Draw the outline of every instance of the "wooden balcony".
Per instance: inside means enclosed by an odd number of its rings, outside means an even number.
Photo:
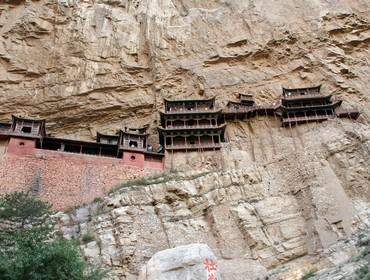
[[[326,121],[327,120],[330,118],[334,118],[336,116],[332,115],[318,115],[316,116],[311,116],[293,117],[283,118],[282,121],[283,126],[293,125],[301,123],[314,122]]]
[[[282,106],[282,109],[287,110],[299,110],[316,109],[322,109],[326,108],[329,109],[340,106],[342,101],[340,100],[336,100],[331,103],[327,104],[303,104],[300,106]]]
[[[303,95],[297,94],[288,95],[288,94],[282,96],[282,99],[289,100],[296,100],[305,99],[322,98],[327,98],[330,96],[328,95],[323,95],[322,93],[318,92],[308,92]]]
[[[257,114],[262,116],[263,115],[273,116],[275,112],[281,105],[280,103],[275,103],[277,104],[267,104],[252,106],[242,106],[238,108],[232,107],[225,108],[222,113],[227,117],[234,117],[237,119],[242,119],[255,116]]]
[[[166,145],[166,150],[204,150],[215,149],[219,149],[221,148],[221,144],[219,143],[200,143],[196,144],[180,144]]]
[[[125,145],[120,145],[119,148],[121,150],[127,151],[140,152],[146,152],[147,150],[146,148],[142,147],[132,147]]]
[[[360,113],[357,109],[349,109],[347,110],[341,109],[336,111],[336,115],[338,118],[342,118],[357,119],[359,117]]]
[[[222,126],[220,125],[191,125],[193,126],[187,125],[179,125],[173,126],[169,125],[164,129],[169,130],[181,130],[188,129],[192,130],[201,129],[212,129],[219,128]]]
[[[195,108],[190,110],[181,108],[175,108],[177,109],[172,108],[171,110],[168,110],[164,113],[168,115],[171,114],[177,115],[175,114],[196,114],[203,113],[201,114],[208,113],[216,113],[221,111],[221,109],[217,108],[211,108],[213,109],[205,108]]]

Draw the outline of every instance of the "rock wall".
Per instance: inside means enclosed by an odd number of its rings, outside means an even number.
[[[370,223],[369,199],[370,159],[370,136],[368,126],[350,121],[334,120],[319,124],[304,125],[293,129],[268,126],[264,119],[254,121],[230,124],[229,131],[236,134],[217,156],[223,159],[218,170],[214,165],[215,160],[207,159],[207,155],[177,154],[176,167],[191,166],[194,171],[202,164],[210,171],[200,174],[196,171],[166,175],[156,183],[127,188],[109,196],[101,204],[79,210],[87,213],[84,219],[78,220],[76,213],[59,214],[60,230],[69,238],[79,238],[87,233],[94,234],[95,240],[82,246],[88,260],[112,266],[116,279],[137,279],[140,267],[158,251],[192,243],[206,243],[217,256],[222,279],[255,279],[268,275],[269,270],[305,258],[306,265],[299,261],[294,269],[296,278],[287,273],[284,279],[299,279],[308,265],[318,261],[314,257]],[[204,157],[204,161],[192,161],[192,157]],[[253,131],[252,145],[248,140],[251,134],[247,129]]]
[[[186,0],[108,0],[86,1],[81,0],[12,1],[0,4],[0,91],[0,119],[7,120],[12,113],[43,117],[49,120],[49,130],[60,136],[94,138],[96,130],[112,132],[126,124],[137,125],[149,123],[153,133],[158,120],[163,97],[172,98],[216,95],[220,106],[238,93],[253,93],[260,102],[274,100],[281,94],[281,86],[296,87],[322,83],[324,91],[343,96],[348,104],[358,106],[363,112],[363,117],[369,121],[369,69],[370,11],[368,0],[293,1],[286,0],[273,3],[269,0],[214,0],[210,1]]]

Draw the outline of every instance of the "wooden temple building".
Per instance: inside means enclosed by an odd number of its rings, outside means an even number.
[[[222,113],[226,121],[249,119],[256,116],[273,116],[281,119],[282,125],[285,127],[308,122],[321,122],[335,117],[357,119],[360,113],[355,109],[345,109],[341,108],[342,102],[342,98],[328,94],[321,93],[321,85],[312,87],[287,89],[289,88],[283,88],[283,93],[280,101],[272,104],[268,104],[260,105],[255,102],[252,95],[239,94],[239,101],[229,101]]]
[[[225,120],[242,120],[251,118],[259,115],[272,116],[274,115],[275,111],[278,107],[276,104],[257,105],[252,94],[238,94],[238,101],[229,101],[226,106],[222,113]]]
[[[314,86],[316,87],[299,88],[291,89],[283,88],[283,92],[279,109],[277,109],[276,113],[281,119],[283,126],[290,126],[302,123],[313,122],[320,122],[337,117],[336,111],[338,107],[342,105],[342,99],[333,96],[329,94],[321,94],[321,86]],[[357,118],[359,114],[358,110],[357,113],[352,112],[348,117]],[[347,117],[344,115],[340,115],[338,117]]]
[[[85,155],[89,155],[116,158],[122,159],[124,164],[144,168],[164,169],[164,154],[161,149],[153,150],[152,146],[148,144],[148,135],[145,128],[131,129],[120,130],[117,135],[110,135],[97,133],[97,137],[96,142],[75,140],[62,138],[51,137],[46,134],[45,124],[45,120],[39,120],[23,118],[12,116],[12,121],[10,124],[6,123],[0,123],[0,140],[8,141],[7,152],[20,155],[34,154],[38,150],[44,150]]]
[[[171,152],[184,151],[182,152],[193,151],[216,150],[221,148],[225,138],[226,120],[242,120],[251,118],[255,116],[274,116],[281,119],[282,126],[289,127],[303,123],[324,121],[334,117],[357,119],[360,113],[355,109],[345,110],[341,108],[342,99],[321,92],[321,86],[314,87],[298,88],[290,89],[284,88],[280,102],[264,105],[257,105],[253,96],[248,94],[238,94],[238,101],[230,101],[223,110],[216,107],[215,98],[187,100],[164,100],[165,109],[160,114],[160,125],[158,129],[160,146],[155,151],[149,143],[147,128],[125,128],[114,135],[97,133],[96,141],[83,141],[52,137],[46,134],[45,120],[41,120],[12,116],[12,123],[0,123],[0,146],[5,147],[6,152],[22,155],[29,154],[34,154],[39,150],[47,150],[56,152],[98,156],[121,159],[124,164],[144,168],[164,169],[164,149]]]
[[[160,142],[166,150],[172,151],[211,150],[216,150],[221,148],[221,144],[224,140],[225,129],[226,125],[223,120],[222,111],[215,106],[215,98],[201,100],[164,100],[165,111],[160,113],[160,127],[158,127]]]

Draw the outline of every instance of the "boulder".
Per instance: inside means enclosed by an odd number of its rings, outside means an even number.
[[[221,278],[217,268],[216,258],[210,248],[205,244],[189,244],[191,245],[182,246],[161,251],[155,254],[142,269],[139,276],[139,280],[172,280],[176,279],[187,280],[220,280]]]

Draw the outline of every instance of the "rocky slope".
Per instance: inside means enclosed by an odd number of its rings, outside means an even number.
[[[330,248],[359,230],[370,226],[369,190],[370,172],[370,136],[368,126],[349,121],[335,120],[320,124],[305,125],[292,130],[265,126],[266,122],[262,120],[253,122],[230,124],[229,130],[243,131],[248,126],[256,139],[252,145],[243,138],[247,133],[236,134],[232,142],[225,144],[222,154],[212,156],[223,158],[221,170],[216,168],[218,161],[205,154],[181,155],[183,161],[176,160],[177,167],[187,162],[195,168],[202,166],[209,171],[174,172],[128,184],[99,203],[82,208],[70,214],[58,214],[59,228],[67,238],[82,238],[87,234],[95,237],[83,246],[86,257],[92,261],[105,264],[112,267],[117,279],[135,279],[142,265],[155,253],[164,249],[194,243],[206,243],[217,256],[222,279],[255,279],[268,275],[272,269],[288,263],[288,268],[279,279],[299,279],[304,272],[312,267],[334,264],[340,259],[350,258],[356,251],[355,247],[336,249],[337,255],[319,257],[321,252],[330,252]],[[193,162],[192,157],[205,158]]]
[[[358,107],[363,114],[357,122],[334,119],[321,124],[304,125],[293,129],[282,129],[276,120],[262,117],[251,121],[230,123],[227,129],[227,141],[220,153],[192,153],[168,156],[167,167],[178,171],[123,189],[96,203],[67,214],[58,213],[59,227],[66,237],[82,238],[88,232],[94,238],[85,238],[84,253],[88,259],[111,266],[116,279],[137,279],[141,266],[157,252],[166,248],[193,243],[206,243],[218,257],[222,279],[256,279],[272,273],[273,269],[287,265],[287,271],[280,270],[275,279],[299,279],[304,271],[318,264],[331,265],[343,256],[348,259],[356,250],[353,246],[347,249],[342,245],[332,257],[324,253],[357,230],[369,226],[370,172],[370,77],[370,5],[367,0],[329,0],[325,1],[217,0],[208,1],[192,0],[60,0],[18,1],[11,0],[0,3],[0,119],[6,121],[12,113],[48,118],[48,131],[55,135],[88,139],[93,138],[96,131],[113,132],[125,125],[140,125],[149,123],[153,133],[158,122],[158,110],[162,108],[163,98],[206,97],[216,95],[220,107],[239,93],[254,93],[258,102],[272,102],[278,98],[282,86],[297,87],[322,83],[324,92],[343,96],[346,104]],[[157,142],[155,134],[151,140]]]

